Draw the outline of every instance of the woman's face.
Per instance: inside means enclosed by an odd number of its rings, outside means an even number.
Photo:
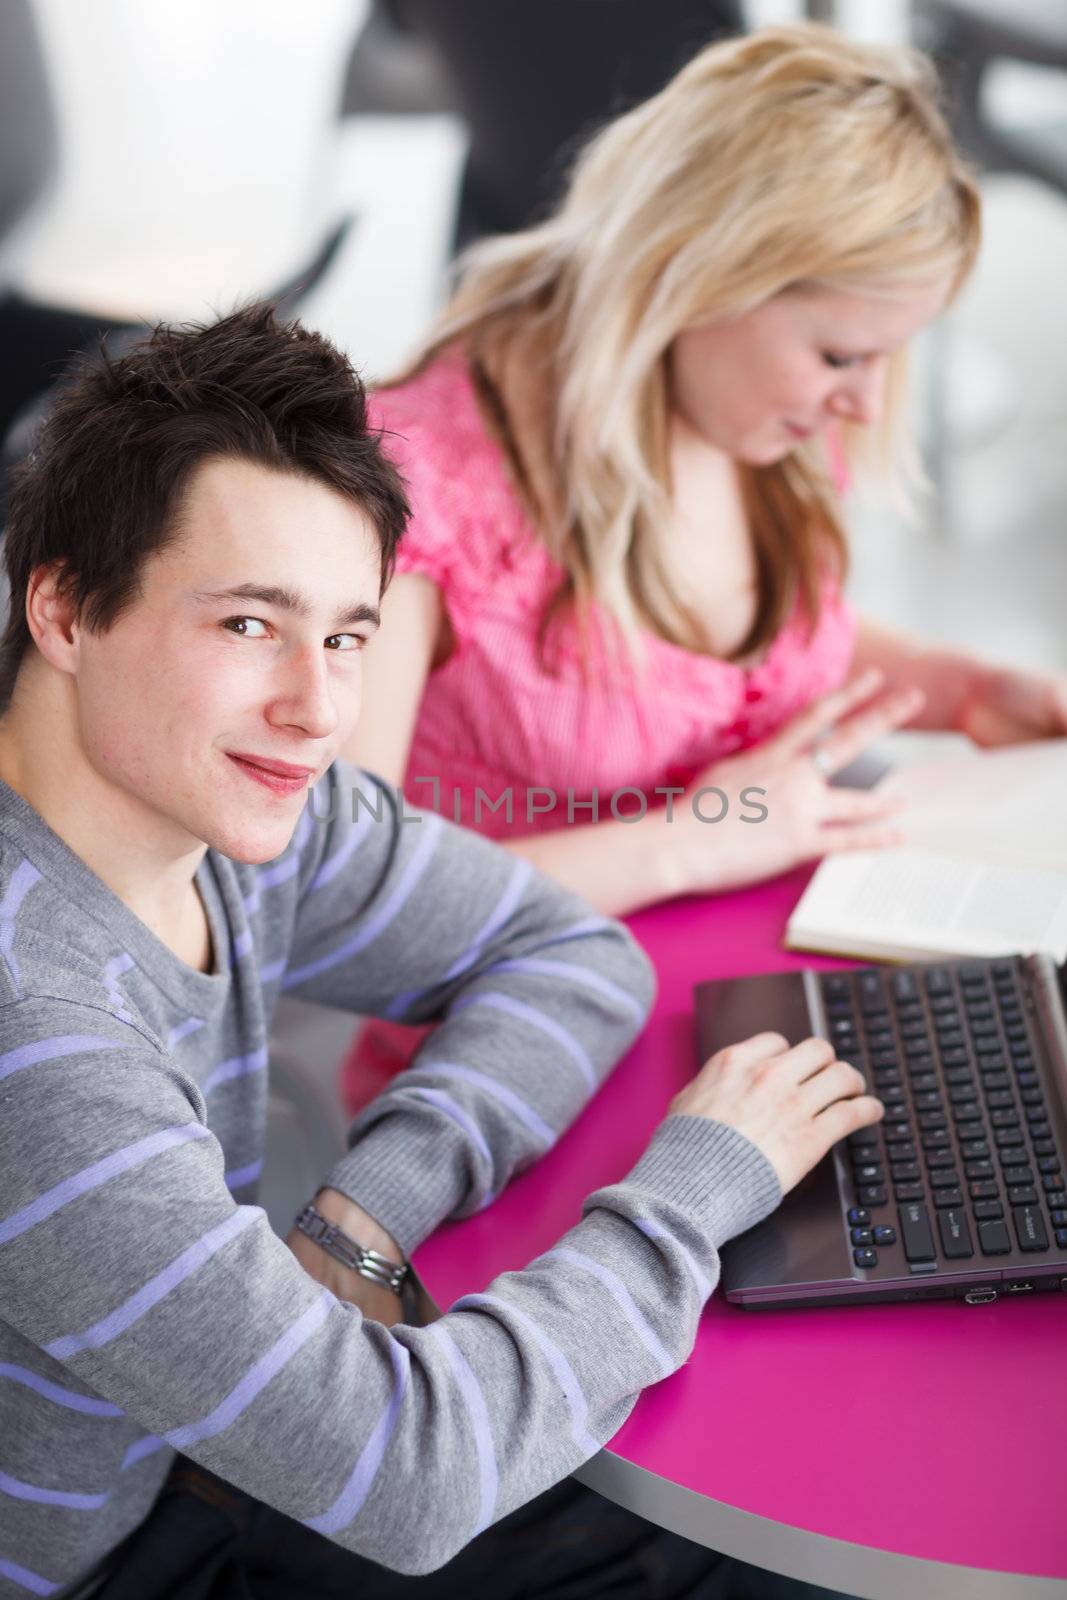
[[[786,290],[747,314],[687,328],[676,337],[668,353],[670,398],[673,411],[708,443],[737,460],[756,466],[778,462],[801,442],[840,418],[867,425],[879,418],[888,355],[904,345],[939,313],[948,295],[948,282],[941,282],[888,296],[831,290]]]

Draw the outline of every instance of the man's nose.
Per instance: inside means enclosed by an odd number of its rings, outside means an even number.
[[[270,720],[276,724],[298,728],[309,737],[324,738],[333,733],[338,725],[338,710],[325,651],[320,646],[296,652],[286,668],[285,684],[279,688],[270,708]]]

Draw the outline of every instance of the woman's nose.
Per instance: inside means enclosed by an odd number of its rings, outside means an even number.
[[[880,414],[884,377],[884,364],[879,361],[873,361],[848,372],[843,382],[836,387],[830,398],[830,407],[834,416],[865,426],[875,422]]]

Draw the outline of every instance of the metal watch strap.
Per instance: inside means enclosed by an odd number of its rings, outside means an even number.
[[[409,1266],[395,1262],[375,1251],[360,1244],[322,1216],[312,1204],[308,1202],[295,1219],[296,1228],[315,1242],[327,1253],[347,1268],[354,1271],[380,1286],[399,1294],[409,1274]]]

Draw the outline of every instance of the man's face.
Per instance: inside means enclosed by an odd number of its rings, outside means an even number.
[[[352,503],[316,481],[237,460],[217,459],[204,463],[190,481],[173,543],[143,566],[140,594],[106,633],[81,632],[76,688],[82,749],[95,772],[130,802],[148,837],[168,851],[204,842],[236,860],[251,863],[272,859],[287,845],[311,784],[325,771],[357,722],[361,695],[361,648],[377,628],[381,555],[373,524]]]

